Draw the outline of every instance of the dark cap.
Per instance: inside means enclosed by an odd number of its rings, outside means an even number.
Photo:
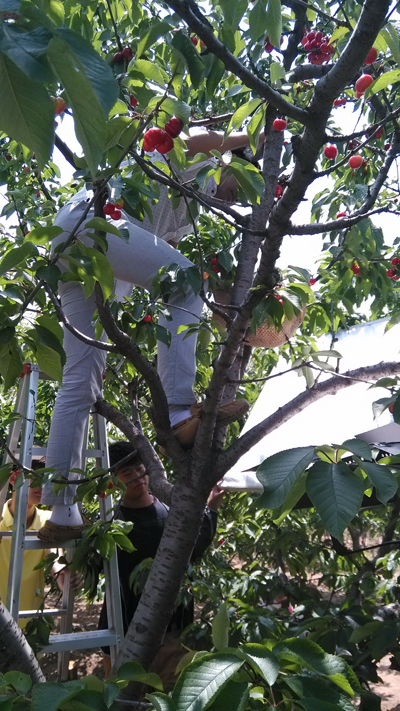
[[[113,443],[109,445],[109,450],[110,466],[114,466],[120,461],[131,455],[123,464],[132,464],[141,463],[141,458],[138,452],[131,443],[124,440],[113,442]]]

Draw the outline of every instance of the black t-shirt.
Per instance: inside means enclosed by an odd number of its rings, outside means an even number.
[[[117,554],[120,580],[122,608],[125,632],[126,633],[140,600],[141,593],[135,594],[130,584],[130,577],[133,570],[147,558],[154,558],[160,543],[165,523],[168,513],[168,507],[153,496],[154,500],[151,505],[143,508],[131,508],[121,505],[118,515],[121,520],[133,522],[133,527],[128,536],[135,548],[131,553],[117,548]],[[192,561],[202,556],[211,543],[216,531],[217,517],[217,512],[206,507],[202,525],[192,555]],[[179,629],[183,629],[193,621],[193,602],[188,606],[180,605],[174,613],[169,626],[176,625]],[[106,606],[104,602],[99,621],[99,629],[107,629],[107,619]]]

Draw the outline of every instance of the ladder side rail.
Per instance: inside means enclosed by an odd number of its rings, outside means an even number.
[[[124,633],[118,563],[116,547],[114,545],[114,552],[110,561],[103,560],[105,580],[106,597],[108,628],[115,630],[116,636],[116,644],[110,647],[111,664],[115,663],[119,648],[124,638]],[[96,459],[96,466],[106,469],[110,467],[107,440],[106,419],[94,411],[92,415],[95,448],[102,450],[102,456]],[[100,513],[102,520],[112,520],[113,496],[109,493],[105,499],[100,499]]]
[[[17,391],[16,403],[13,412],[21,414],[21,417],[12,422],[10,426],[7,438],[7,448],[14,456],[18,457],[20,453],[18,447],[18,443],[21,431],[24,414],[24,407],[28,389],[29,389],[28,378],[25,376],[21,376]],[[2,511],[6,501],[8,486],[8,482],[3,485],[0,491],[0,511]],[[3,460],[3,465],[12,461],[11,457],[6,450]]]
[[[9,573],[6,605],[15,621],[18,622],[20,597],[22,578],[23,559],[30,481],[26,480],[22,486],[16,492],[16,500],[14,516],[13,533],[11,541],[11,547]],[[31,466],[33,444],[35,429],[35,418],[37,399],[39,375],[39,367],[30,366],[28,374],[23,377],[27,379],[27,386],[25,390],[24,417],[22,424],[20,451],[20,460],[23,466],[30,468]]]

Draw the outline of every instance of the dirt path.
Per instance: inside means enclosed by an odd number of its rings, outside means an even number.
[[[400,672],[390,668],[390,655],[382,659],[378,667],[378,674],[383,683],[371,685],[371,690],[375,692],[382,700],[381,707],[382,711],[400,711]]]

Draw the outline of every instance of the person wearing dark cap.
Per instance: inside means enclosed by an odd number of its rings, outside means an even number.
[[[118,510],[118,519],[133,522],[133,528],[128,535],[135,549],[132,553],[118,549],[118,559],[124,628],[126,633],[140,600],[141,593],[133,589],[131,580],[132,572],[146,560],[154,558],[161,539],[169,508],[148,491],[148,477],[140,456],[130,443],[125,441],[117,441],[110,445],[109,450],[111,467],[131,455],[131,457],[115,470],[116,475],[127,487],[121,504]],[[193,621],[194,610],[193,599],[188,605],[181,605],[175,610],[160,650],[151,669],[160,676],[166,690],[171,689],[176,680],[175,670],[179,661],[186,652],[180,642],[180,636],[184,628]],[[218,511],[222,501],[223,491],[215,486],[209,497],[201,529],[192,554],[192,562],[200,558],[211,543],[216,531]],[[106,605],[104,601],[99,620],[99,629],[107,629],[107,616]],[[107,676],[111,667],[108,648],[104,648],[104,664]]]

